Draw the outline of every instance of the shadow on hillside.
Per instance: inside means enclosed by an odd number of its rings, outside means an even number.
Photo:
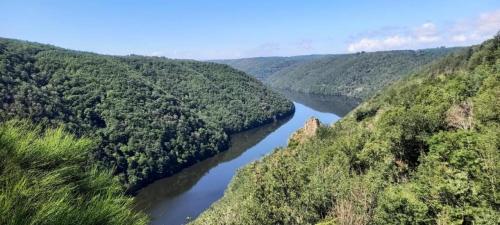
[[[232,135],[231,136],[231,145],[229,149],[210,158],[206,159],[171,176],[156,181],[140,190],[135,198],[135,208],[142,211],[148,211],[153,208],[157,204],[163,202],[167,199],[177,196],[190,189],[208,172],[213,168],[222,163],[235,159],[247,150],[267,137],[271,133],[290,120],[292,116],[249,130]]]

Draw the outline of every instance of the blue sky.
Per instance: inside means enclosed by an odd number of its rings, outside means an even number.
[[[66,48],[118,55],[135,54],[164,56],[174,58],[211,59],[265,56],[284,56],[308,54],[342,53],[362,51],[373,51],[393,49],[413,49],[443,46],[459,46],[479,43],[500,30],[500,0],[474,0],[364,1],[304,0],[300,1],[288,0],[256,0],[248,1],[210,0],[150,0],[84,0],[80,1],[46,0],[0,0],[0,36],[52,44]]]

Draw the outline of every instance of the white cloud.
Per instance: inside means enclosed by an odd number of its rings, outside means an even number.
[[[351,52],[356,52],[362,50],[374,50],[378,48],[380,48],[381,45],[379,40],[364,38],[359,41],[355,43],[351,43],[348,47],[348,51]]]
[[[446,45],[469,45],[478,43],[495,35],[500,29],[500,10],[483,13],[472,19],[468,19],[464,21],[458,21],[446,26],[438,27],[434,22],[428,22],[424,23],[419,26],[411,28],[401,29],[396,32],[383,34],[383,31],[379,32],[371,32],[380,34],[375,37],[363,37],[348,44],[347,49],[349,52],[368,51],[386,50],[395,49],[406,49],[425,48]]]
[[[438,33],[438,30],[435,24],[430,22],[427,22],[416,28],[414,30],[413,34],[416,42],[425,43],[431,43],[439,41],[441,38]]]
[[[459,43],[466,43],[479,42],[488,38],[492,36],[500,30],[500,10],[490,12],[482,13],[476,20],[468,21],[457,22],[451,30],[452,34],[452,40]]]
[[[392,36],[382,39],[376,39],[364,38],[359,41],[355,43],[351,43],[348,47],[348,51],[350,52],[365,51],[373,51],[386,49],[395,48],[403,46],[411,41],[412,40],[408,37],[404,37],[396,35],[397,36]]]
[[[396,35],[397,36],[393,36],[386,38],[387,39],[383,40],[383,44],[387,46],[392,46],[396,47],[404,45],[410,42],[411,40],[411,38],[407,37],[403,37]]]
[[[163,56],[166,54],[164,52],[160,51],[155,51],[153,52],[152,52],[148,54],[145,55],[147,56]]]
[[[442,39],[438,34],[437,28],[435,24],[428,22],[415,28],[410,32],[401,32],[404,33],[409,33],[407,34],[398,34],[390,36],[379,38],[363,38],[356,42],[352,43],[348,45],[348,52],[369,51],[373,51],[382,50],[403,48],[407,48],[410,46],[423,43],[434,43]]]
[[[452,41],[457,42],[465,42],[467,40],[467,36],[466,36],[462,34],[457,34],[459,35],[453,35],[452,37]]]
[[[479,19],[477,22],[477,28],[478,32],[488,34],[493,32],[497,32],[500,28],[500,10],[496,10],[496,11],[481,14]]]

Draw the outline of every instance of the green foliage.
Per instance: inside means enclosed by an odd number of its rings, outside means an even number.
[[[44,130],[39,126],[34,126],[27,122],[11,121],[0,125],[0,224],[11,225],[24,225],[31,224],[35,225],[92,224],[147,224],[147,219],[145,215],[131,210],[132,199],[124,195],[121,184],[108,172],[97,169],[88,162],[87,157],[94,145],[88,138],[77,139],[63,131],[62,128]]]
[[[256,126],[290,114],[293,110],[293,104],[281,96],[264,87],[259,81],[226,65],[152,57],[130,56],[122,57],[101,55],[62,49],[51,46],[0,38],[0,122],[15,118],[26,118],[38,123],[53,125],[63,124],[66,129],[79,136],[87,135],[97,140],[98,146],[92,157],[107,167],[116,169],[114,172],[131,192],[157,178],[169,175],[181,169],[227,148],[229,134]]]
[[[254,76],[259,80],[264,81],[272,75],[288,67],[309,62],[323,57],[327,55],[308,55],[304,56],[282,57],[267,57],[245,58],[239,59],[217,60],[211,60],[214,62],[219,63],[226,64],[232,67],[245,72]]]
[[[363,120],[368,117],[372,117],[372,116],[376,115],[376,114],[378,110],[377,108],[363,109],[359,108],[355,113],[355,118],[358,122]]]
[[[427,214],[428,209],[426,204],[416,197],[414,193],[410,190],[406,190],[405,187],[394,187],[396,188],[387,187],[381,195],[378,201],[377,213],[374,218],[374,224],[403,224],[407,225],[416,224],[427,224],[430,222]]]
[[[341,95],[365,99],[372,96],[386,86],[417,71],[427,64],[456,50],[455,48],[439,48],[414,51],[407,50],[403,51],[392,51],[338,55],[334,55],[316,60],[307,63],[289,67],[274,74],[266,81],[270,86],[283,89],[288,89],[308,93],[331,95]]]
[[[498,191],[500,186],[500,127],[498,101],[500,97],[500,34],[493,39],[456,54],[448,56],[421,72],[399,81],[360,106],[331,127],[322,128],[316,137],[303,143],[293,143],[246,167],[239,172],[231,183],[223,198],[195,220],[193,224],[412,224],[498,224],[500,220]]]
[[[409,76],[423,68],[429,63],[450,53],[463,52],[462,48],[438,48],[413,51],[409,50],[393,51],[383,51],[379,52],[332,55],[320,55],[285,57],[267,57],[216,61],[246,72],[255,76],[274,88],[314,94],[329,95],[340,95],[363,99],[367,99],[390,84],[402,78]],[[464,60],[454,63],[460,64]],[[448,66],[454,64],[443,64]]]

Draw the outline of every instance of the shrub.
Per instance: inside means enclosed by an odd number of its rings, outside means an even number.
[[[87,162],[88,155],[94,144],[91,140],[84,138],[78,139],[64,132],[61,128],[44,131],[38,126],[34,126],[24,121],[11,121],[0,125],[0,224],[11,225],[31,225],[86,224],[147,224],[147,219],[145,215],[131,210],[132,199],[124,195],[120,184],[109,172],[98,169]]]

